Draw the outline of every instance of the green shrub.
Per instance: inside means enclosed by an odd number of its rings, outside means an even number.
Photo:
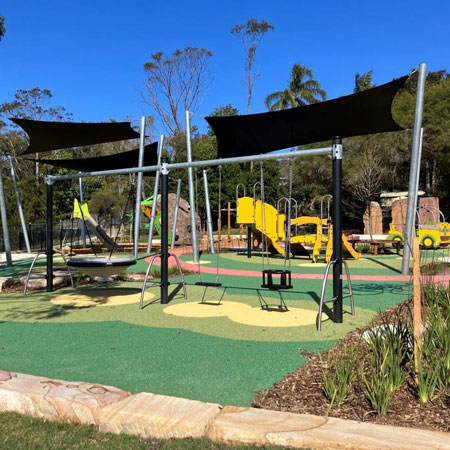
[[[437,359],[429,361],[423,358],[419,358],[418,363],[418,372],[417,377],[418,383],[417,387],[419,400],[423,403],[433,400],[439,376],[437,371],[439,364]]]
[[[367,254],[365,253],[370,253],[372,252],[372,248],[370,244],[358,244],[360,245],[356,245],[356,250],[360,253]]]
[[[361,376],[365,386],[365,393],[372,407],[378,414],[382,415],[386,414],[391,398],[392,394],[402,385],[405,380],[407,372],[406,365],[410,359],[411,335],[407,327],[405,327],[399,318],[395,324],[390,324],[385,317],[380,325],[366,333],[366,340],[369,347],[367,360],[368,366],[368,375],[362,371]]]
[[[325,397],[330,401],[330,409],[334,404],[339,405],[343,404],[346,400],[352,384],[356,376],[357,350],[357,344],[350,346],[345,346],[343,350],[343,354],[329,353],[326,364],[321,359],[321,366],[323,378],[323,390]]]
[[[436,383],[440,390],[447,390],[450,386],[450,322],[439,307],[435,306],[430,306],[428,316],[426,323],[426,331],[423,336],[422,351],[422,355],[423,365],[422,369],[424,377],[428,377],[425,372],[429,370],[436,374]]]
[[[423,286],[423,290],[424,298],[426,302],[429,306],[435,306],[443,309],[444,314],[448,317],[450,316],[450,284],[446,286],[442,284],[438,283],[430,283]]]
[[[392,385],[387,368],[388,350],[380,362],[379,357],[380,355],[370,352],[368,357],[370,369],[370,374],[368,378],[362,369],[361,371],[361,377],[365,386],[365,393],[373,409],[380,415],[385,415],[387,411],[391,398],[393,392]]]

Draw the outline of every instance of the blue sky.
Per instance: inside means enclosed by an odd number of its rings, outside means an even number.
[[[303,1],[231,0],[226,1],[202,0],[187,2],[168,0],[126,1],[80,0],[76,1],[22,0],[7,0],[0,3],[0,14],[5,16],[7,32],[0,45],[1,76],[0,103],[11,101],[17,89],[43,88],[52,90],[55,104],[63,105],[73,113],[76,121],[104,121],[110,118],[121,120],[128,116],[135,118],[151,111],[145,108],[138,92],[144,79],[143,64],[159,49],[167,54],[186,46],[205,47],[213,52],[214,80],[193,122],[204,129],[205,123],[201,117],[207,115],[216,107],[230,103],[244,113],[246,109],[246,86],[243,81],[244,51],[238,39],[230,34],[230,28],[237,23],[244,23],[251,17],[268,20],[276,29],[267,34],[257,52],[256,64],[261,74],[255,85],[251,112],[265,112],[264,99],[269,93],[285,88],[293,63],[301,63],[311,68],[331,99],[352,92],[355,74],[373,70],[375,83],[380,84],[407,73],[421,62],[427,62],[430,70],[449,69],[450,15],[450,2],[443,0],[420,2],[416,0],[385,0],[373,2],[350,0]]]

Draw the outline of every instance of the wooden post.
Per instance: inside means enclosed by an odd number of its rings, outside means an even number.
[[[422,325],[421,296],[420,269],[420,257],[419,238],[416,236],[413,241],[413,320],[414,342],[414,355],[416,378],[417,382],[417,378],[419,363],[419,358],[421,357],[422,337],[423,328]]]
[[[227,216],[228,222],[228,227],[227,231],[228,241],[230,241],[231,237],[231,204],[229,201],[227,204],[227,208],[228,218]]]

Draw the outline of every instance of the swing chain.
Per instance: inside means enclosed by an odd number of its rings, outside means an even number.
[[[291,213],[292,195],[293,173],[293,160],[292,157],[289,161],[289,171],[288,178],[289,176],[288,185],[288,206],[287,215],[286,234],[285,243],[286,241],[285,250],[285,254],[284,269],[286,269],[286,260],[289,260],[289,271],[291,268],[290,252],[291,248]]]
[[[221,218],[221,207],[222,185],[222,165],[218,165],[219,175],[219,189],[218,200],[219,220],[221,224]],[[218,233],[218,245],[217,249],[216,268],[216,283],[220,282],[219,281],[219,262],[220,258],[221,240],[221,234]]]
[[[265,267],[265,253],[268,249],[268,238],[266,232],[266,228],[265,205],[265,200],[264,177],[264,172],[263,159],[260,162],[260,176],[261,206],[261,215],[262,231],[263,229],[261,243],[262,241],[262,271]],[[270,261],[268,256],[267,259],[267,266],[270,270]]]

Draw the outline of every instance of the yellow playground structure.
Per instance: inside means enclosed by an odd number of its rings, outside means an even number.
[[[237,198],[237,223],[250,226],[258,243],[262,243],[267,242],[267,250],[285,256],[285,226],[286,216],[278,211],[275,207],[267,203],[263,203],[255,198],[245,196]],[[297,230],[301,227],[306,226],[313,226],[315,231],[308,234],[295,234],[291,236],[290,250],[293,255],[302,255],[309,256],[309,252],[305,248],[305,246],[312,246],[312,253],[311,257],[314,263],[318,261],[322,248],[326,247],[325,256],[326,263],[330,261],[333,253],[332,242],[333,227],[329,220],[317,217],[301,216],[292,219],[290,225]],[[361,254],[355,251],[344,235],[342,235],[343,249],[353,258],[357,259],[361,258]]]

